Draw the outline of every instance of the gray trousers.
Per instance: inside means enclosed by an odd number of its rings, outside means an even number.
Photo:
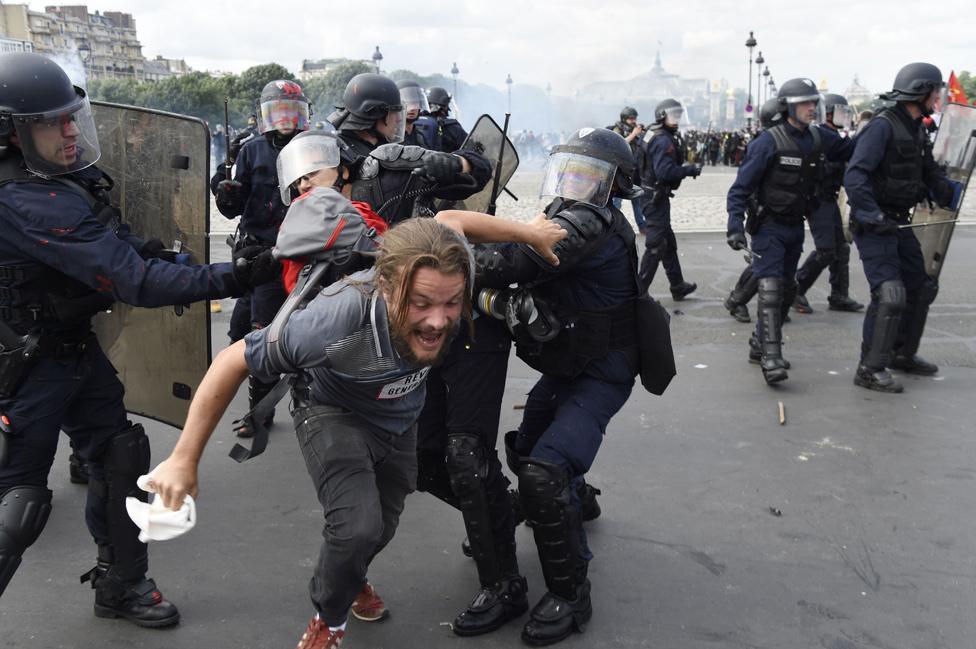
[[[399,437],[389,434],[343,408],[331,406],[312,406],[298,409],[293,413],[299,444],[324,513],[323,541],[317,565],[309,586],[311,599],[321,618],[331,626],[338,626],[346,620],[350,606],[366,582],[367,569],[372,560],[394,536],[406,496],[415,489],[417,474],[415,425]]]

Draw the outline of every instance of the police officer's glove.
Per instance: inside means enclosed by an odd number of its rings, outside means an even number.
[[[272,249],[264,246],[247,246],[233,253],[233,272],[235,280],[245,289],[252,288],[280,278],[281,270],[280,263],[272,256]]]
[[[217,186],[217,192],[215,198],[219,205],[229,205],[234,203],[242,191],[242,184],[235,180],[225,180],[219,182]]]
[[[177,262],[177,254],[175,250],[166,249],[162,241],[157,238],[153,238],[144,242],[137,253],[144,259],[148,259],[157,258],[172,263]]]
[[[455,180],[456,175],[461,173],[463,169],[462,160],[457,156],[452,154],[440,152],[428,152],[424,155],[422,168],[424,174],[431,180],[439,184],[444,185],[452,184]]]
[[[868,225],[866,229],[876,235],[894,235],[898,233],[899,227],[897,223],[884,217],[880,222],[875,222]]]
[[[702,169],[699,165],[695,164],[686,164],[682,166],[685,177],[697,178],[701,173]]]
[[[745,234],[740,231],[732,231],[727,233],[727,244],[734,250],[744,250],[747,246],[747,240]]]

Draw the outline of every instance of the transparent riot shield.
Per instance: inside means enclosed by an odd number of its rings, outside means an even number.
[[[481,212],[486,212],[491,201],[494,174],[497,166],[500,152],[502,153],[501,174],[498,186],[499,194],[514,174],[519,164],[518,154],[512,142],[503,133],[503,129],[486,113],[478,119],[461,148],[473,150],[485,156],[491,164],[493,177],[481,191],[461,201],[457,201],[451,204],[451,208]],[[445,209],[446,205],[442,202],[438,209]]]
[[[134,234],[144,239],[158,238],[168,247],[187,254],[191,263],[208,263],[209,198],[208,173],[210,139],[206,123],[194,118],[134,107],[91,102],[102,152],[98,166],[115,181],[111,199]],[[211,356],[210,313],[206,301],[191,306],[140,308],[118,303],[94,320],[100,343],[118,372],[126,390],[125,405],[130,412],[182,428],[191,398],[207,369]]]
[[[916,206],[912,219],[912,227],[921,245],[925,261],[926,272],[933,278],[938,280],[968,183],[976,164],[976,107],[959,104],[948,104],[942,115],[933,149],[933,157],[945,170],[948,178],[961,184],[962,192],[955,209],[945,209],[925,203]]]

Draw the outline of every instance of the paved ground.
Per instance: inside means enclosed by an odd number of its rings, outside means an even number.
[[[765,387],[757,368],[744,361],[750,326],[733,322],[719,304],[743,264],[716,233],[679,236],[685,272],[702,287],[684,303],[662,300],[671,311],[679,375],[663,398],[637,391],[611,425],[589,480],[602,489],[603,516],[589,525],[595,616],[585,635],[572,638],[561,647],[649,647],[693,649],[970,649],[976,629],[972,608],[976,597],[976,448],[972,402],[976,380],[976,227],[958,229],[921,351],[943,367],[935,378],[907,378],[904,395],[880,395],[851,386],[862,317],[825,311],[824,279],[811,294],[816,313],[787,324],[787,354],[794,366],[790,380],[777,389]],[[5,648],[293,648],[311,612],[305,587],[320,536],[321,515],[290,429],[280,415],[267,454],[241,467],[225,456],[234,442],[228,425],[246,406],[240,394],[204,457],[198,527],[183,538],[153,546],[152,574],[183,612],[183,623],[173,630],[151,631],[91,616],[91,593],[76,578],[91,566],[94,554],[83,525],[84,489],[68,484],[64,444],[51,475],[55,509],[44,535],[31,550],[0,605],[0,634]],[[409,497],[398,535],[369,573],[393,612],[391,619],[372,626],[352,621],[344,648],[459,648],[520,647],[518,622],[484,638],[456,639],[446,625],[476,591],[475,566],[458,551],[463,532],[459,516],[424,493]],[[513,358],[503,409],[503,430],[515,426],[535,373]],[[519,554],[534,600],[542,593],[542,580],[528,530],[519,529]],[[172,448],[177,432],[166,426],[148,424],[157,462]],[[226,307],[215,323],[215,339],[221,341],[230,311]],[[862,300],[867,293],[857,265],[853,293]],[[778,401],[783,402],[788,422],[778,425]],[[653,290],[665,290],[660,276]]]

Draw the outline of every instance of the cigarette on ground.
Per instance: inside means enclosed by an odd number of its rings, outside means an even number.
[[[778,403],[779,417],[779,421],[780,425],[785,425],[786,421],[785,408],[783,401],[779,401]]]

